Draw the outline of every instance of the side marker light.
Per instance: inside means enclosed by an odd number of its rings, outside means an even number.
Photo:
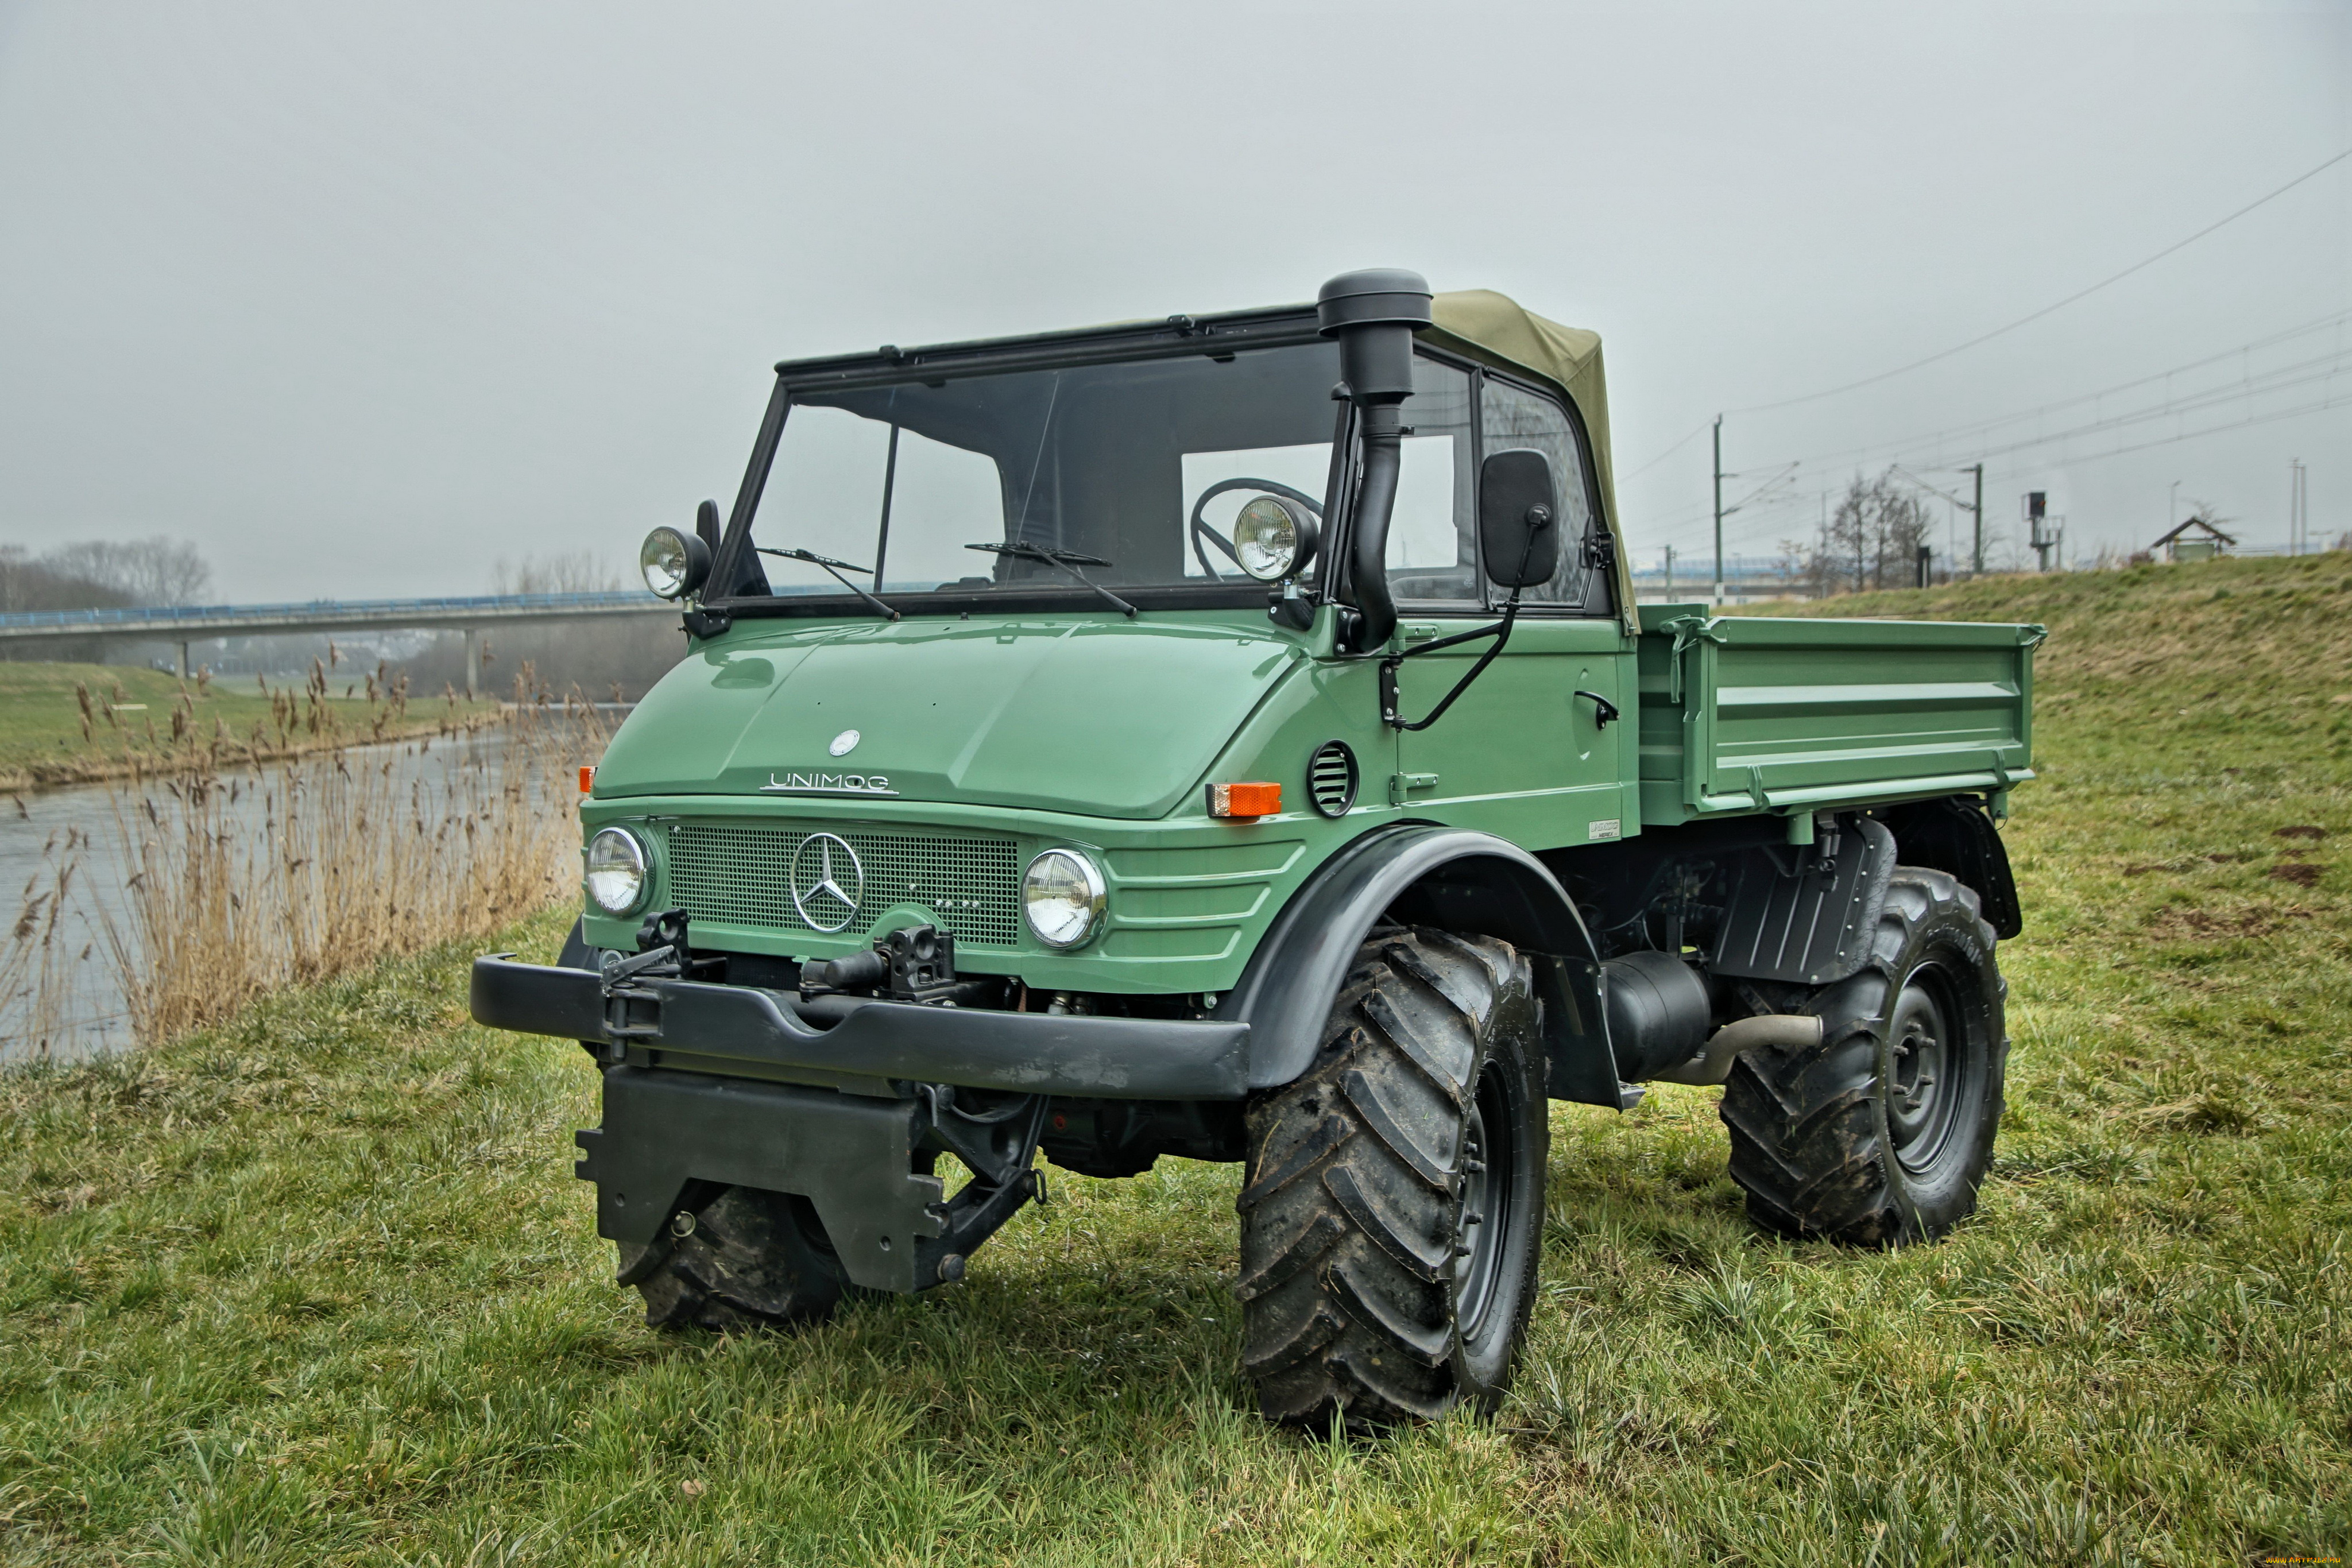
[[[1208,788],[1208,810],[1211,816],[1219,818],[1251,819],[1278,814],[1281,810],[1281,786],[1275,782],[1212,783]]]
[[[578,769],[578,789],[580,793],[584,795],[590,792],[596,769],[592,766],[581,766]]]

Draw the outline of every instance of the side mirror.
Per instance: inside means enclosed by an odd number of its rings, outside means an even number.
[[[1515,590],[1549,581],[1557,569],[1559,553],[1557,492],[1549,459],[1542,453],[1526,448],[1491,453],[1481,465],[1479,490],[1479,527],[1486,575],[1497,585]]]

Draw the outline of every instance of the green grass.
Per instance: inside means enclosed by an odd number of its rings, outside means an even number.
[[[1542,1292],[1517,1393],[1498,1422],[1458,1418],[1375,1442],[1329,1443],[1263,1427],[1234,1370],[1233,1170],[1173,1161],[1128,1184],[1056,1176],[1055,1205],[1020,1216],[955,1289],[861,1307],[803,1336],[664,1340],[641,1327],[593,1236],[588,1190],[569,1176],[570,1132],[594,1120],[593,1075],[576,1048],[483,1032],[462,1018],[463,953],[444,952],[265,1003],[232,1027],[131,1060],[0,1075],[0,1561],[462,1563],[2210,1563],[2352,1548],[2352,964],[2343,845],[2352,809],[2352,557],[1969,586],[1817,609],[2043,619],[2039,781],[2020,790],[2008,836],[2024,885],[2028,934],[2004,949],[2015,1048],[2000,1156],[1979,1218],[1946,1245],[1878,1255],[1768,1240],[1744,1224],[1710,1091],[1664,1089],[1631,1115],[1559,1108]],[[552,916],[516,938],[544,954],[561,935]]]
[[[216,722],[239,746],[252,741],[257,724],[270,730],[271,701],[255,691],[182,682],[174,675],[140,667],[63,663],[0,661],[0,789],[19,789],[112,777],[155,761],[173,749],[172,716],[184,691],[190,701],[195,738],[205,741],[215,735]],[[336,672],[329,702],[348,733],[367,731],[373,713],[364,694],[365,675],[348,669]],[[394,734],[431,727],[445,717],[495,710],[495,705],[460,701],[455,707],[437,698],[417,701]],[[86,739],[76,685],[86,688],[97,714]],[[341,695],[346,685],[357,688],[348,699]]]

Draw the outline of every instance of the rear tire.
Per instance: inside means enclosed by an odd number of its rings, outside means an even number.
[[[1943,872],[1899,866],[1895,871],[1864,970],[1816,994],[1810,1009],[1824,1025],[1820,1044],[1794,1051],[1757,1050],[1736,1059],[1719,1111],[1731,1134],[1730,1175],[1746,1190],[1748,1213],[1756,1223],[1783,1234],[1885,1247],[1940,1237],[1973,1212],[2002,1112],[2007,1040],[1993,928],[1981,917],[1976,894]]]
[[[1541,1235],[1549,1125],[1537,1014],[1527,961],[1507,942],[1431,930],[1391,930],[1366,941],[1332,1009],[1315,1061],[1297,1082],[1255,1096],[1245,1110],[1248,1145],[1237,1293],[1244,1304],[1244,1362],[1266,1416],[1291,1424],[1323,1425],[1336,1413],[1352,1428],[1436,1416],[1457,1402],[1491,1411],[1505,1390],[1531,1305]]]
[[[635,1284],[645,1301],[647,1325],[662,1329],[732,1330],[793,1327],[824,1321],[851,1288],[811,1204],[804,1197],[737,1186],[721,1188],[698,1208],[682,1208],[653,1248],[621,1247],[621,1280]]]

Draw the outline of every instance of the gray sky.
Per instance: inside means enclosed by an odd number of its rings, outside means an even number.
[[[1307,298],[1334,271],[1403,264],[1444,287],[1493,287],[1607,340],[1622,512],[1639,555],[1707,551],[1708,444],[1696,430],[1715,413],[1836,387],[1951,347],[2126,267],[2352,146],[2352,5],[163,5],[0,3],[0,544],[166,533],[199,542],[230,598],[483,591],[499,558],[588,547],[625,566],[645,529],[732,493],[776,358]],[[1916,462],[1950,461],[2202,393],[2200,407],[1991,457],[1987,515],[2013,536],[2021,491],[2045,487],[2080,549],[2143,543],[2165,527],[2171,486],[2241,520],[2252,543],[2284,542],[2289,458],[2309,462],[2313,534],[2352,529],[2352,405],[2104,456],[2108,451],[2352,394],[2352,322],[2238,350],[2352,310],[2352,161],[2128,279],[1978,350],[1853,393],[1726,421],[1733,500],[1788,460],[1815,461],[1731,523],[1731,548],[1761,552],[1818,521],[1817,491],[1897,445]],[[1916,441],[2053,403],[2038,423]],[[2066,401],[2174,371],[2101,402]]]

